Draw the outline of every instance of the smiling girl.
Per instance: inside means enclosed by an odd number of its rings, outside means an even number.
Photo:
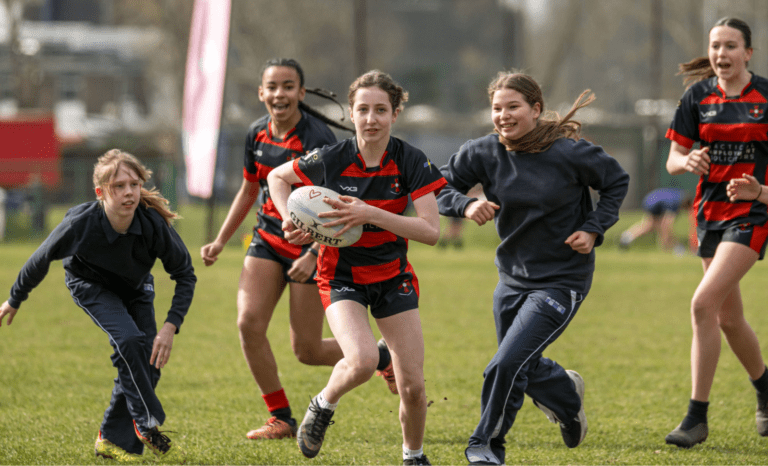
[[[505,464],[505,436],[511,428],[527,393],[552,422],[558,422],[566,447],[573,448],[581,444],[587,432],[587,421],[584,408],[584,381],[580,375],[543,356],[544,350],[563,333],[576,314],[590,289],[595,265],[595,247],[603,243],[605,231],[618,220],[618,210],[627,192],[629,177],[619,164],[599,147],[579,138],[580,123],[570,120],[577,110],[589,104],[595,98],[585,91],[564,118],[545,113],[541,89],[532,77],[519,73],[500,73],[488,88],[494,133],[465,143],[441,170],[449,183],[438,197],[441,215],[471,219],[480,226],[493,219],[501,242],[495,253],[499,279],[493,298],[493,311],[496,325],[498,349],[484,372],[480,420],[464,453],[471,464]],[[467,192],[479,183],[488,200],[467,197]],[[598,205],[593,209],[590,187],[599,193]]]
[[[347,129],[319,113],[303,102],[307,92],[303,70],[296,60],[280,58],[268,60],[262,71],[259,97],[269,113],[253,123],[246,138],[243,177],[241,187],[215,240],[201,248],[201,255],[206,266],[212,266],[229,240],[251,211],[254,204],[259,199],[258,223],[253,230],[253,239],[246,252],[237,295],[238,327],[242,350],[251,373],[260,390],[270,416],[264,425],[246,432],[247,438],[255,440],[277,439],[295,437],[297,426],[286,394],[281,383],[277,365],[267,334],[272,315],[286,285],[290,295],[290,338],[293,351],[300,362],[310,365],[334,365],[343,355],[335,338],[323,338],[323,310],[315,279],[316,261],[319,245],[292,245],[283,237],[281,215],[275,208],[267,182],[267,176],[275,167],[300,157],[312,150],[337,141],[327,124]],[[377,368],[392,380],[391,357],[384,346]],[[327,91],[311,90],[324,98],[332,94]]]
[[[705,441],[708,436],[707,414],[710,394],[721,349],[721,331],[747,373],[757,393],[756,426],[760,436],[768,436],[768,375],[756,334],[745,320],[739,282],[757,261],[764,258],[768,236],[768,213],[759,186],[765,184],[768,167],[768,121],[765,114],[768,109],[768,80],[753,74],[746,68],[753,53],[750,28],[743,20],[725,17],[710,30],[708,55],[679,66],[686,83],[694,82],[683,95],[666,137],[672,141],[666,168],[672,176],[688,172],[700,175],[694,206],[697,211],[698,255],[702,258],[704,275],[693,296],[690,309],[693,332],[691,352],[691,396],[685,418],[665,439],[667,443],[688,448]],[[731,193],[727,190],[729,183],[739,184],[748,180],[750,188]],[[697,141],[700,148],[692,148]]]
[[[353,82],[349,91],[350,115],[356,130],[355,137],[315,151],[302,158],[279,167],[270,173],[268,180],[275,206],[285,220],[282,226],[290,243],[302,244],[312,239],[289,220],[286,204],[291,185],[299,183],[330,188],[338,192],[353,192],[355,196],[341,196],[339,201],[325,200],[337,210],[319,215],[329,218],[328,226],[345,225],[338,235],[357,225],[364,225],[363,235],[357,243],[345,248],[321,247],[318,263],[318,282],[327,320],[343,352],[343,358],[337,363],[325,388],[313,398],[297,434],[300,450],[310,459],[318,454],[331,419],[342,396],[370,379],[376,369],[378,349],[368,318],[368,306],[391,353],[397,388],[401,397],[400,410],[404,464],[430,464],[423,452],[423,440],[426,417],[426,398],[423,374],[424,346],[418,307],[419,290],[417,277],[407,258],[407,239],[435,245],[439,237],[439,217],[435,197],[446,182],[423,152],[392,136],[391,129],[407,99],[407,93],[386,74],[379,71],[370,71]],[[403,216],[410,194],[416,213],[415,217]]]
[[[168,363],[175,335],[179,330],[192,300],[196,279],[188,250],[170,224],[178,215],[168,209],[167,202],[157,191],[143,188],[151,174],[134,156],[113,148],[97,160],[93,177],[97,200],[73,207],[25,264],[11,290],[10,298],[0,306],[0,326],[5,316],[10,326],[21,304],[47,274],[51,261],[63,259],[66,284],[75,302],[108,337],[114,351],[112,361],[117,371],[111,402],[105,413],[95,446],[95,455],[120,460],[134,460],[141,454],[145,445],[156,455],[180,461],[184,453],[157,428],[165,422],[165,413],[155,393],[161,369]],[[155,292],[152,268],[158,258],[177,285],[166,320],[158,333],[156,326],[154,304]]]

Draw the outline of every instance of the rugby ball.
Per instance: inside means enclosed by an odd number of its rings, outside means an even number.
[[[338,199],[338,193],[328,188],[317,186],[304,186],[294,190],[290,195],[287,201],[287,209],[294,224],[303,231],[309,233],[316,242],[333,247],[347,247],[358,241],[362,235],[363,229],[361,224],[338,236],[333,236],[345,226],[339,225],[332,227],[325,227],[322,223],[331,222],[334,218],[320,218],[318,214],[334,210],[332,206],[323,201],[323,198]]]

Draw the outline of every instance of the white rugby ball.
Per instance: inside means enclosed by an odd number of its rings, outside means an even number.
[[[311,235],[315,241],[333,247],[347,247],[358,241],[362,235],[363,231],[362,224],[354,227],[338,237],[334,235],[345,226],[324,227],[322,223],[331,222],[334,218],[321,218],[317,214],[334,210],[332,206],[323,201],[323,198],[338,199],[338,193],[328,188],[317,186],[304,186],[294,190],[290,195],[287,201],[287,206],[291,219],[297,227]]]

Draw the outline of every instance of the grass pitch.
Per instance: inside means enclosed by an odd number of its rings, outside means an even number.
[[[590,430],[582,446],[572,450],[564,446],[557,427],[527,400],[506,440],[508,464],[767,464],[768,439],[759,438],[754,426],[755,396],[747,376],[725,342],[711,398],[709,440],[687,451],[664,445],[664,436],[679,423],[685,413],[690,390],[689,360],[690,340],[689,300],[701,276],[700,260],[692,256],[679,257],[655,250],[652,239],[643,240],[626,253],[615,249],[615,238],[639,215],[626,212],[599,249],[593,288],[567,331],[544,354],[570,369],[577,370],[586,381],[585,405]],[[199,279],[196,296],[157,390],[168,416],[164,429],[188,452],[187,464],[400,464],[402,442],[398,418],[398,397],[391,395],[378,377],[343,398],[318,458],[303,458],[294,441],[248,441],[244,433],[264,422],[269,415],[241,354],[236,326],[235,294],[244,252],[236,237],[214,267],[205,268],[199,258],[204,214],[190,207],[177,227],[192,253]],[[72,301],[64,284],[62,267],[56,262],[44,282],[23,305],[12,325],[0,327],[0,464],[112,464],[93,455],[93,445],[116,373],[108,357],[112,352],[106,337]],[[465,248],[441,250],[411,242],[410,258],[420,279],[422,320],[427,352],[425,374],[429,404],[424,450],[434,464],[465,464],[464,447],[479,418],[479,399],[483,370],[496,348],[490,296],[498,278],[493,263],[496,240],[492,225],[480,228],[467,224]],[[287,304],[284,298],[274,315],[269,336],[295,417],[302,418],[310,397],[319,392],[330,374],[330,368],[304,366],[292,355],[289,342]],[[768,272],[761,261],[742,282],[745,312],[766,351],[768,343],[768,315],[763,307]],[[41,240],[0,244],[0,285],[9,289],[22,265]],[[159,265],[155,271],[158,321],[164,320],[174,285]]]

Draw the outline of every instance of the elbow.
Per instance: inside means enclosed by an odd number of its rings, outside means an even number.
[[[668,160],[665,166],[667,171],[670,175],[676,175],[674,168],[671,165],[669,161]]]
[[[434,246],[438,243],[440,236],[440,231],[439,227],[431,230],[428,234],[423,242],[428,245],[430,246]]]

